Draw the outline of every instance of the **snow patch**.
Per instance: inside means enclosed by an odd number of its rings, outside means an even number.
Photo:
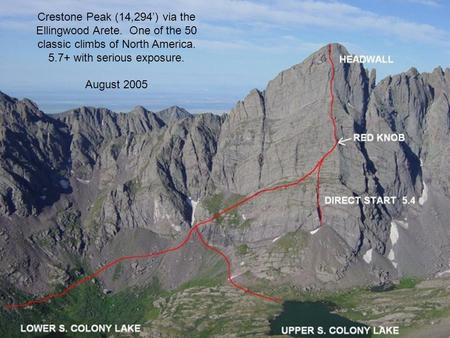
[[[395,260],[395,256],[394,247],[399,238],[399,236],[398,227],[396,222],[400,222],[398,221],[392,221],[391,224],[390,234],[391,248],[389,252],[387,257],[391,262],[394,267],[397,268],[398,264]]]
[[[397,224],[395,221],[392,221],[391,224],[390,235],[390,239],[393,246],[396,242],[397,242],[399,238],[399,234]]]
[[[194,214],[195,216],[195,211],[197,206],[199,202],[194,200],[190,197],[189,196],[189,201],[191,206],[192,206],[191,222],[191,226],[195,225],[194,224],[195,218]]]
[[[279,236],[275,238],[271,241],[274,242],[275,242],[281,238],[281,236]]]
[[[309,234],[313,235],[319,231],[320,227],[319,227],[315,229],[309,232],[311,233]]]
[[[419,199],[419,204],[422,205],[427,201],[428,197],[428,188],[425,182],[423,182],[423,189],[421,197]]]
[[[398,264],[395,260],[395,253],[392,247],[391,250],[389,252],[388,257],[387,255],[388,258],[391,262],[394,267],[397,268]]]
[[[391,248],[388,254],[388,256],[387,256],[390,261],[394,261],[395,259],[395,253],[393,249]]]
[[[81,183],[84,184],[89,184],[90,182],[90,180],[84,180],[80,178],[77,177],[76,180]]]
[[[171,226],[175,231],[180,232],[181,231],[181,227],[179,225],[171,224]]]
[[[238,273],[234,275],[232,275],[229,279],[231,280],[243,274],[243,272],[239,273]]]
[[[60,186],[64,189],[68,189],[70,185],[69,186],[69,182],[65,179],[63,179],[59,180],[59,182]]]
[[[403,228],[406,229],[408,229],[409,225],[406,221],[406,217],[405,220],[405,221],[398,220],[394,221]]]
[[[160,206],[158,200],[155,199],[154,202],[154,216],[155,220],[158,220],[160,217]]]
[[[170,215],[166,212],[165,211],[160,201],[156,199],[154,201],[154,218],[156,221],[161,220],[165,219],[163,218],[170,219]]]
[[[446,276],[444,275],[450,274],[450,269],[448,270],[447,270],[437,273],[436,276],[439,277]]]
[[[366,261],[366,263],[370,264],[372,260],[372,255],[373,249],[369,249],[363,256],[364,261]]]

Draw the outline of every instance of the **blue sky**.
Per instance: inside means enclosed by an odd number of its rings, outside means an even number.
[[[351,53],[392,55],[394,65],[381,65],[377,67],[378,80],[388,75],[405,71],[413,65],[421,71],[430,71],[437,65],[450,67],[450,1],[444,0],[301,1],[291,0],[260,1],[244,0],[175,0],[171,1],[103,0],[92,1],[70,0],[49,1],[45,0],[0,1],[0,90],[15,97],[30,97],[46,112],[57,112],[82,105],[101,106],[117,111],[128,111],[138,104],[154,110],[177,104],[195,112],[202,111],[227,112],[254,87],[264,89],[267,83],[282,70],[296,64],[328,42],[341,42]],[[184,53],[185,62],[177,65],[63,64],[49,64],[46,60],[47,51],[39,50],[34,46],[38,39],[34,36],[37,12],[69,12],[102,11],[106,9],[110,11],[189,11],[197,14],[199,31],[196,37],[196,49]],[[85,80],[114,80],[127,78],[147,78],[152,86],[148,90],[98,92],[84,89]]]

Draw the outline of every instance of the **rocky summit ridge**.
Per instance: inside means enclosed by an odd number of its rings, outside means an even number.
[[[0,92],[0,276],[3,293],[13,287],[31,294],[45,293],[119,256],[160,250],[179,243],[195,220],[206,218],[240,198],[260,188],[293,180],[305,174],[332,145],[332,130],[328,119],[330,66],[327,60],[327,47],[323,47],[301,63],[281,72],[262,90],[253,90],[228,113],[221,116],[206,113],[194,115],[176,106],[155,113],[140,106],[128,113],[116,113],[104,108],[83,107],[48,116],[29,100],[17,100]],[[302,288],[335,288],[380,283],[403,276],[430,276],[450,269],[450,161],[450,69],[436,68],[432,73],[420,73],[414,68],[376,83],[374,71],[370,72],[360,64],[340,64],[338,56],[349,52],[342,45],[332,44],[332,56],[335,64],[334,111],[339,137],[348,138],[357,133],[404,133],[405,142],[351,142],[339,147],[326,161],[321,171],[321,196],[403,196],[417,199],[415,204],[387,204],[323,205],[325,224],[319,229],[315,180],[311,178],[295,188],[264,195],[200,229],[208,240],[226,252],[232,259],[233,273],[247,283],[260,279],[276,285],[286,283]],[[145,285],[156,276],[166,288],[174,288],[209,268],[204,249],[193,241],[181,251],[146,261],[124,264],[120,271],[112,269],[99,277],[105,288],[115,291],[132,285]]]

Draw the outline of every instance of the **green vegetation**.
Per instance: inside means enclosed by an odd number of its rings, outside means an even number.
[[[41,231],[33,236],[33,238],[42,248],[52,249],[58,239],[68,249],[76,247],[79,244],[81,235],[80,214],[78,210],[69,209],[67,210],[59,211],[57,214],[57,221],[58,225],[52,225],[47,229]]]
[[[69,209],[58,213],[57,220],[58,223],[64,230],[62,234],[61,232],[62,242],[67,249],[76,249],[79,245],[81,240],[82,234],[80,216],[80,212],[77,210]]]
[[[239,228],[242,230],[246,229],[250,227],[251,221],[250,219],[246,219],[244,222],[239,225]]]
[[[211,253],[209,253],[209,257],[214,262],[203,267],[202,272],[197,276],[189,281],[181,285],[176,291],[180,291],[185,290],[192,288],[203,287],[214,287],[223,284],[226,279],[226,274],[225,267],[221,258],[218,257]]]
[[[31,310],[25,309],[16,312],[1,310],[0,321],[0,337],[25,337],[20,333],[19,326],[24,323],[30,324],[35,323],[41,323],[44,317],[46,323],[50,323],[65,324],[67,327],[74,323],[94,324],[99,323],[112,324],[135,323],[142,324],[149,320],[156,318],[159,314],[158,309],[153,306],[153,301],[162,293],[157,280],[154,280],[151,286],[144,289],[131,289],[112,295],[104,295],[95,283],[87,283],[83,284],[71,292],[65,297],[53,300],[51,303],[34,306]],[[71,332],[70,337],[85,337],[85,335],[78,335]],[[89,337],[103,337],[99,334],[90,334]]]
[[[226,220],[228,225],[236,227],[241,225],[242,219],[238,212],[235,210],[233,210],[226,216],[225,217]]]
[[[14,338],[27,336],[20,333],[20,324],[54,323],[68,326],[75,323],[92,324],[144,324],[159,317],[161,308],[153,305],[154,301],[167,299],[172,296],[182,294],[188,290],[203,290],[207,288],[219,288],[226,280],[225,268],[221,259],[212,253],[207,256],[201,273],[194,279],[172,291],[161,290],[158,280],[154,279],[150,285],[144,288],[132,288],[113,294],[105,294],[98,283],[87,282],[74,289],[65,297],[52,300],[51,302],[34,306],[30,309],[23,309],[19,311],[7,311],[0,308],[0,337]],[[31,297],[16,291],[12,292],[17,302],[26,301]],[[117,279],[123,271],[123,264],[119,264],[114,268],[113,279]],[[77,271],[82,270],[81,263],[69,273],[74,277]],[[85,333],[79,335],[71,333],[69,337],[86,337]],[[0,295],[0,299],[11,299],[11,295]],[[99,334],[89,334],[88,337],[103,337]],[[59,285],[54,292],[59,292],[63,289]],[[198,307],[202,304],[202,298],[198,298]],[[204,314],[203,321],[209,318],[207,313]],[[177,311],[183,314],[182,307]],[[227,297],[225,293],[221,297]]]
[[[122,263],[120,263],[116,265],[114,269],[112,280],[115,281],[119,278],[122,273],[122,268],[123,270]]]
[[[66,211],[62,211],[58,212],[57,216],[57,220],[58,224],[59,224],[68,230],[78,229],[80,225],[80,211],[76,210],[77,211],[70,209]]]
[[[213,195],[202,202],[210,214],[214,214],[220,211],[221,210],[224,203],[224,197],[223,193],[220,193]]]
[[[92,205],[92,209],[90,211],[90,215],[92,215],[94,217],[98,216],[98,215],[100,212],[104,202],[106,198],[107,197],[103,195],[99,195]]]
[[[248,245],[246,244],[240,244],[237,248],[237,253],[242,256],[248,253],[249,249]]]
[[[411,277],[403,277],[396,286],[395,288],[380,292],[374,292],[367,288],[356,288],[349,290],[332,293],[321,293],[302,295],[294,298],[300,300],[316,300],[325,301],[335,304],[337,313],[350,319],[363,322],[371,320],[381,320],[387,325],[391,323],[389,318],[397,316],[396,325],[400,325],[401,329],[401,333],[405,334],[411,331],[407,328],[420,328],[437,321],[450,315],[450,306],[448,305],[450,300],[450,290],[446,287],[449,281],[437,280],[420,282],[417,278]]]
[[[396,288],[399,289],[408,289],[413,288],[417,285],[418,281],[418,279],[413,277],[405,277],[401,278],[398,285],[396,285]]]
[[[182,284],[178,289],[179,290],[189,289],[194,288],[213,287],[218,285],[223,282],[223,279],[219,278],[198,277],[200,278],[195,278],[187,282]]]
[[[288,233],[283,236],[275,242],[275,244],[274,249],[277,250],[286,252],[292,250],[299,250],[304,247],[306,246],[307,240],[307,236],[303,231],[299,230],[294,232]]]
[[[158,290],[157,286],[144,291],[142,290],[131,290],[110,296],[104,295],[96,285],[87,283],[76,289],[65,298],[55,302],[54,307],[59,310],[58,315],[61,321],[61,313],[69,322],[102,323],[128,323],[141,322],[145,319],[143,315],[152,308],[152,301]]]
[[[263,293],[280,295],[283,299],[304,302],[324,302],[330,304],[334,307],[333,312],[354,321],[365,323],[376,320],[386,326],[399,324],[401,336],[406,335],[410,332],[414,332],[425,327],[432,326],[441,321],[445,323],[445,319],[450,315],[450,291],[448,287],[450,279],[441,279],[420,281],[418,278],[406,277],[400,280],[395,288],[388,288],[384,291],[373,291],[371,287],[361,287],[333,292],[325,291],[305,292],[294,286],[284,284],[273,291],[270,283],[259,282],[257,287],[252,287]]]
[[[164,337],[199,337],[232,336],[246,337],[259,336],[263,333],[268,332],[267,319],[280,310],[280,305],[253,299],[245,296],[239,291],[225,284],[208,287],[197,287],[186,289],[168,296],[165,301],[160,303],[161,315],[158,319],[150,324],[153,330]]]
[[[93,204],[91,208],[87,217],[86,224],[87,225],[89,230],[95,232],[98,228],[98,224],[97,220],[99,216],[103,206],[104,200],[105,202],[106,196],[103,194],[99,194]]]
[[[226,278],[222,261],[212,254],[205,260],[200,276],[171,291],[165,291],[160,288],[158,281],[154,280],[150,287],[143,289],[131,289],[112,295],[104,295],[96,284],[88,283],[74,290],[65,298],[55,300],[48,304],[42,304],[33,308],[16,312],[2,311],[0,318],[0,336],[13,337],[20,323],[37,323],[42,321],[68,325],[74,323],[136,323],[149,325],[164,336],[207,337],[217,335],[225,335],[231,332],[238,332],[243,336],[252,336],[256,333],[268,332],[268,318],[274,318],[281,310],[280,305],[264,302],[245,295],[224,283]],[[283,285],[279,290],[273,290],[271,284],[263,280],[257,280],[258,285],[252,284],[247,286],[260,292],[282,296],[283,298],[303,302],[319,302],[332,304],[333,313],[351,320],[366,323],[371,320],[380,320],[388,326],[392,317],[401,328],[401,333],[406,334],[412,328],[420,328],[450,315],[449,303],[450,291],[445,287],[449,281],[428,281],[420,282],[414,278],[408,277],[401,280],[398,285],[402,286],[388,291],[374,292],[367,288],[357,288],[336,292],[302,292],[292,286]],[[88,337],[100,337],[93,334]]]
[[[243,195],[233,194],[226,199],[223,193],[219,193],[206,198],[202,203],[205,208],[206,208],[211,215],[217,214],[220,211],[232,205],[244,197]],[[224,226],[228,226],[237,227],[243,229],[247,228],[250,224],[250,220],[243,220],[241,216],[236,209],[229,212],[225,215],[221,216],[216,219],[217,224]]]

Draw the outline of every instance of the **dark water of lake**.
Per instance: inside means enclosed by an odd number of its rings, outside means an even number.
[[[357,338],[371,337],[371,333],[365,333],[368,327],[364,324],[352,321],[336,314],[332,313],[334,306],[331,304],[323,302],[307,302],[287,301],[283,303],[282,312],[276,317],[270,321],[270,331],[269,335],[283,335],[297,337],[305,337],[309,338],[318,337],[348,337]],[[312,327],[309,332],[292,333],[288,335],[285,333],[288,326],[295,327],[306,327]],[[341,331],[340,334],[335,333],[336,328]],[[322,333],[320,333],[320,326],[322,329]]]

